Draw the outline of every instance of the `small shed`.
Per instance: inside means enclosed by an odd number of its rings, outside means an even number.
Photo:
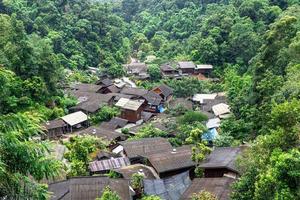
[[[161,178],[170,176],[181,173],[185,171],[187,171],[195,167],[195,163],[191,158],[192,155],[191,146],[187,146],[178,147],[177,149],[173,148],[172,150],[159,152],[159,153],[152,154],[148,156],[144,156],[148,159],[150,165],[154,168]]]
[[[130,165],[129,159],[126,157],[121,157],[117,158],[114,158],[97,161],[90,162],[89,166],[89,170],[91,174],[107,173],[111,170],[120,168],[126,166]]]
[[[121,98],[116,104],[117,107],[121,108],[121,118],[128,120],[130,122],[136,122],[140,120],[141,118],[141,113],[143,109],[143,105],[145,101],[146,100],[132,100],[124,98]]]
[[[230,199],[231,187],[232,183],[236,180],[235,179],[228,177],[222,177],[220,178],[197,178],[192,181],[192,183],[183,194],[180,199],[183,200],[192,200],[192,196],[201,192],[201,191],[205,191],[209,192],[214,195],[215,195],[218,200],[228,200]]]
[[[137,140],[132,140],[121,142],[119,143],[123,146],[125,155],[129,158],[131,162],[136,163],[140,162],[142,157],[145,157],[152,154],[157,153],[168,151],[172,151],[172,147],[168,140],[164,138],[158,137],[154,137],[156,138],[145,138]]]
[[[235,162],[237,158],[242,152],[242,148],[240,147],[218,147],[213,150],[199,166],[200,168],[204,169],[204,173],[205,177],[209,178],[212,177],[222,177],[227,174],[234,174],[232,175],[237,176],[240,174],[235,164]]]
[[[178,67],[179,66],[175,63],[167,63],[165,64],[164,64],[160,66],[161,72],[163,77],[168,78],[174,78],[179,76]]]
[[[48,121],[42,124],[42,127],[44,127],[44,134],[41,135],[41,138],[44,139],[53,139],[61,137],[67,130],[66,129],[67,124],[62,120],[61,119],[58,119],[54,120]]]
[[[85,126],[86,128],[88,125],[88,116],[84,113],[81,111],[77,111],[79,112],[72,113],[62,117],[61,118],[67,125],[69,131],[70,129],[70,132],[73,132],[73,129],[79,129]]]

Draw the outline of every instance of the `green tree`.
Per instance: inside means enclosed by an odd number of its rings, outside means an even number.
[[[116,192],[112,191],[109,187],[106,187],[103,192],[100,198],[95,199],[98,200],[121,200],[121,199]]]
[[[205,191],[202,191],[197,194],[195,194],[192,196],[192,200],[217,200],[217,197],[209,192]]]
[[[112,107],[105,105],[100,109],[100,111],[91,117],[91,121],[95,124],[98,124],[100,122],[107,121],[118,115],[119,115],[120,111],[117,107]]]
[[[148,66],[148,72],[150,76],[150,79],[154,81],[156,81],[161,79],[161,71],[159,66],[155,64],[152,64]]]

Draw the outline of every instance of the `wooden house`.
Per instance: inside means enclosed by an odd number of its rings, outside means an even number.
[[[93,114],[97,112],[105,105],[112,105],[113,101],[113,95],[107,94],[98,94],[99,93],[95,94],[89,95],[88,96],[85,101],[81,101],[80,103],[75,106],[70,108],[70,111],[73,112],[81,111],[87,114]]]
[[[177,64],[171,63],[167,63],[160,66],[160,68],[162,77],[167,78],[175,78],[179,77],[178,66]]]
[[[128,75],[131,75],[138,79],[144,80],[149,78],[150,77],[147,71],[148,71],[148,67],[145,63],[141,63],[135,62],[137,63],[132,63],[124,65],[125,70],[126,70]]]
[[[195,163],[191,158],[192,155],[191,146],[187,145],[189,146],[183,146],[176,149],[168,150],[169,151],[164,151],[146,156],[145,157],[148,161],[149,165],[154,168],[157,173],[158,173],[160,178],[162,178],[172,176],[192,169],[195,168]]]
[[[143,111],[143,107],[145,100],[132,100],[124,98],[121,98],[116,104],[117,107],[121,108],[121,118],[128,120],[130,122],[134,122],[134,123],[140,120],[141,120],[141,112]]]
[[[164,84],[159,85],[161,86],[156,87],[153,89],[152,90],[152,91],[161,96],[164,102],[169,102],[172,98],[173,93],[173,89],[168,86]]]
[[[195,70],[196,66],[193,62],[189,61],[181,61],[183,62],[178,62],[178,66],[179,72],[181,75],[188,75],[195,74]]]
[[[43,132],[45,133],[41,135],[42,140],[43,139],[55,139],[60,137],[67,131],[66,126],[67,128],[67,124],[64,121],[60,119],[58,119],[54,120],[48,121],[41,125],[43,126],[45,131]]]
[[[204,176],[208,178],[215,177],[222,177],[225,175],[229,175],[235,177],[239,176],[239,172],[235,164],[235,162],[237,158],[242,152],[242,148],[240,147],[218,147],[213,150],[199,166],[201,168],[204,170]]]
[[[235,179],[228,177],[222,177],[218,178],[197,178],[193,180],[191,185],[187,188],[181,197],[180,200],[192,200],[192,196],[201,192],[201,191],[205,191],[209,192],[215,196],[217,200],[228,200],[230,199],[231,187],[232,183],[236,180]]]
[[[209,77],[211,75],[213,68],[213,66],[211,65],[206,64],[202,64],[200,65],[196,65],[195,70],[196,71],[193,73],[197,74],[201,74],[207,77]]]
[[[156,113],[160,113],[163,109],[163,100],[161,96],[156,93],[152,91],[150,91],[146,94],[141,97],[144,98],[147,104],[144,110],[148,112]]]

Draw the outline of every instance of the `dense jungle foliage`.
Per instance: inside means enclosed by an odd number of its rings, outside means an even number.
[[[64,97],[61,88],[68,80],[67,75],[69,71],[83,71],[93,66],[112,74],[123,75],[122,64],[129,62],[131,56],[145,62],[149,55],[157,57],[152,64],[160,64],[167,61],[191,60],[197,63],[206,63],[214,65],[214,75],[221,80],[222,87],[226,92],[234,115],[222,123],[222,134],[231,139],[250,143],[251,147],[238,162],[244,176],[234,185],[232,199],[242,200],[251,199],[263,200],[284,199],[300,199],[300,153],[299,149],[300,121],[300,0],[119,0],[112,1],[54,0],[42,1],[36,0],[2,0],[0,4],[0,198],[9,199],[47,199],[47,187],[37,181],[54,176],[63,168],[61,163],[48,157],[48,144],[31,139],[42,131],[38,125],[43,121],[56,118],[65,114],[69,106],[74,105],[74,100]],[[193,84],[193,88],[198,84],[189,79],[178,84],[167,81],[171,86],[178,87]],[[187,96],[191,90],[187,89],[181,95],[182,90],[175,88],[178,96]],[[159,80],[153,68],[153,82]]]

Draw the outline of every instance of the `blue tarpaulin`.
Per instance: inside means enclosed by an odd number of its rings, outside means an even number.
[[[208,132],[204,133],[201,138],[203,139],[201,140],[209,141],[213,141],[218,137],[218,133],[216,129],[214,128],[210,129],[209,128]]]

